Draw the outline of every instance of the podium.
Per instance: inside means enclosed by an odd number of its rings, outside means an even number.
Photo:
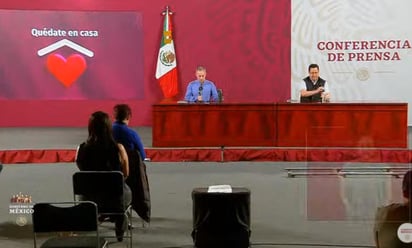
[[[193,209],[193,226],[192,237],[196,248],[247,248],[250,244],[249,240],[251,232],[250,227],[250,189],[239,187],[233,187],[231,193],[212,193],[208,192],[208,188],[196,188],[192,191]]]

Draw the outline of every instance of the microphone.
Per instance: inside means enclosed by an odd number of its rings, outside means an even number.
[[[197,100],[198,102],[202,102],[203,100],[202,94],[203,88],[202,84],[201,84],[198,89],[198,95]]]

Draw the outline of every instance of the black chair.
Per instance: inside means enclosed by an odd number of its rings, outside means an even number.
[[[97,207],[95,203],[86,201],[82,202],[40,203],[34,204],[32,217],[34,238],[34,248],[38,247],[38,234],[43,233],[54,233],[53,237],[49,237],[45,242],[41,244],[40,248],[101,248],[106,247],[107,242],[104,238],[99,236]],[[74,232],[76,233],[69,236],[57,236],[55,232]],[[85,233],[89,233],[86,237]]]
[[[220,103],[224,101],[223,90],[221,89],[217,89],[218,97],[218,102],[220,102]]]
[[[75,200],[86,200],[96,202],[98,209],[99,219],[101,222],[108,221],[114,222],[117,240],[122,241],[124,237],[129,239],[130,243],[130,247],[132,247],[132,233],[131,229],[132,225],[132,209],[130,204],[124,204],[124,178],[122,173],[118,171],[80,171],[73,174],[73,189]]]

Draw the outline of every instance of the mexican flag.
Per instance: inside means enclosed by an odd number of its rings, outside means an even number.
[[[176,58],[172,33],[172,26],[171,17],[172,13],[167,6],[166,9],[163,13],[164,17],[164,22],[163,31],[158,57],[156,71],[156,79],[158,79],[164,96],[166,98],[170,98],[176,96],[178,92],[177,67]]]

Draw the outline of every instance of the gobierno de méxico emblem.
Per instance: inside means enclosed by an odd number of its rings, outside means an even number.
[[[160,56],[160,60],[163,65],[167,66],[171,66],[175,60],[175,55],[172,51],[168,50],[169,51],[161,51]]]

